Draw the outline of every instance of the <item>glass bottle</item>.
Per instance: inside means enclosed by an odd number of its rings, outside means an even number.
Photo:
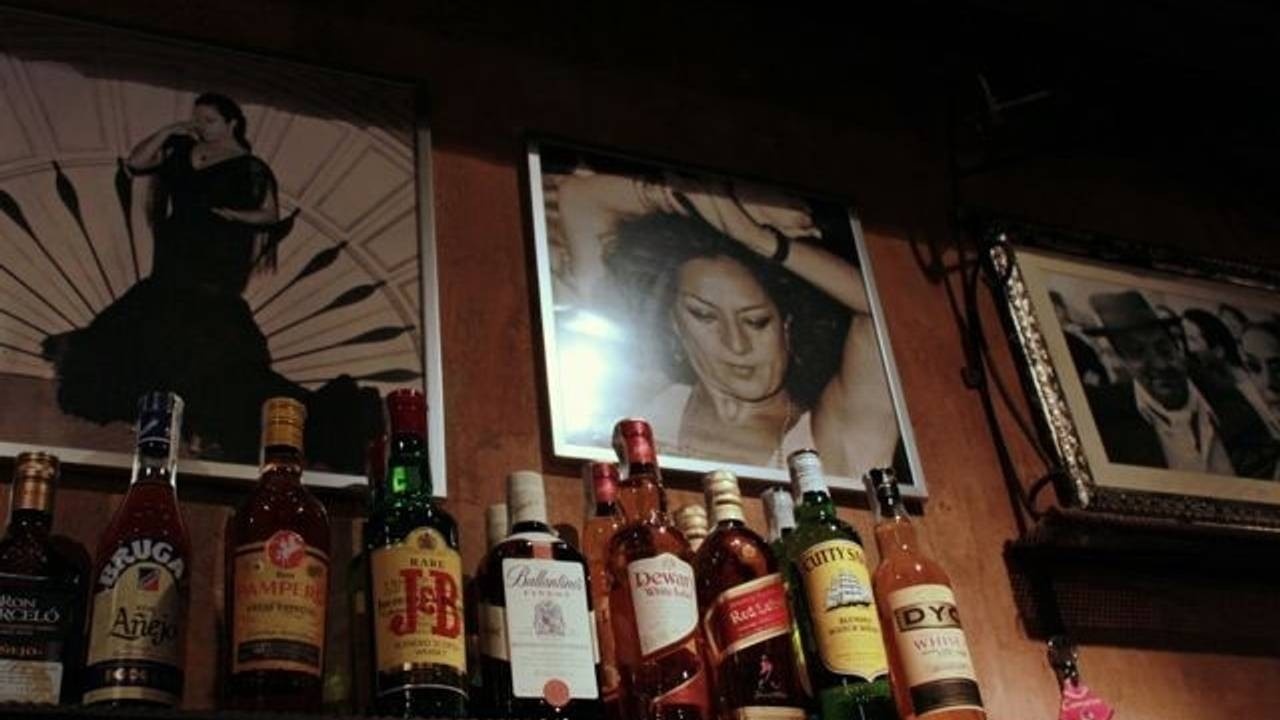
[[[627,715],[632,720],[710,720],[711,714],[709,681],[702,653],[692,550],[668,516],[652,431],[646,421],[628,418],[615,425],[615,444],[622,447],[629,471],[619,486],[618,496],[627,522],[611,541],[609,566],[611,574],[610,611]]]
[[[896,717],[888,679],[888,663],[863,547],[856,531],[838,517],[828,491],[817,451],[806,449],[794,452],[787,458],[795,494],[802,500],[795,510],[797,525],[787,544],[788,563],[794,589],[793,606],[801,634],[811,682],[822,720],[879,720]]]
[[[508,477],[508,503],[511,534],[489,553],[480,577],[482,599],[490,611],[487,621],[490,633],[501,633],[503,642],[490,645],[490,650],[502,650],[502,656],[485,653],[484,670],[486,694],[493,716],[508,718],[573,718],[579,720],[596,720],[602,711],[598,681],[599,672],[593,628],[586,561],[577,550],[553,534],[548,524],[543,479],[537,472],[519,471]]]
[[[94,568],[83,701],[86,705],[144,705],[170,707],[180,704],[183,691],[188,580],[189,536],[178,502],[174,486],[183,404],[176,394],[153,392],[140,398],[131,486],[100,540]]]
[[[270,398],[263,404],[260,481],[237,510],[228,539],[231,597],[226,618],[231,641],[228,689],[230,707],[234,709],[309,712],[320,710],[327,612],[330,545],[330,528],[326,509],[302,483],[305,406],[294,398]]]
[[[717,716],[723,720],[763,717],[779,720],[803,720],[806,716],[803,704],[804,692],[794,662],[791,640],[792,620],[782,573],[778,561],[762,538],[746,526],[737,478],[729,471],[717,470],[703,476],[704,492],[715,526],[696,554],[694,567],[709,664],[713,670]]]
[[[23,452],[15,460],[8,526],[0,541],[0,668],[0,703],[11,702],[35,704],[73,703],[78,700],[87,574],[82,557],[73,557],[60,550],[51,539],[52,515],[59,465],[56,456],[41,452]]]
[[[767,489],[762,493],[761,498],[765,513],[768,540],[772,551],[784,569],[784,580],[789,600],[794,603],[796,596],[796,591],[791,572],[786,572],[787,560],[789,553],[789,540],[795,530],[794,500],[788,488],[781,486],[775,486]],[[809,673],[798,623],[792,622],[790,636],[794,660],[803,693],[806,699],[806,705],[811,704],[813,696]]]
[[[421,391],[404,389],[391,392],[386,399],[390,427],[386,476],[382,492],[366,528],[366,550],[369,556],[369,614],[373,651],[372,680],[375,714],[392,716],[460,717],[467,713],[467,677],[462,576],[457,523],[433,499],[426,439],[426,401]]]
[[[944,570],[920,551],[914,527],[902,503],[894,472],[889,469],[874,469],[864,479],[876,500],[877,520],[874,530],[880,561],[873,578],[882,626],[887,628],[887,645],[893,687],[899,711],[905,718],[927,717],[931,720],[984,720],[986,715],[950,581]]]
[[[692,503],[678,507],[672,515],[676,526],[684,536],[692,550],[696,553],[707,536],[709,531],[709,522],[706,508],[700,503]]]
[[[584,526],[583,547],[590,574],[590,582],[601,668],[601,688],[605,717],[609,720],[619,720],[622,716],[620,691],[621,681],[617,664],[609,602],[610,582],[608,555],[610,544],[614,536],[624,525],[621,509],[617,502],[618,470],[616,464],[607,462],[587,462],[583,468],[585,483],[589,491],[589,508]]]
[[[485,571],[491,552],[510,535],[507,503],[496,503],[488,506],[485,511],[486,553],[479,564],[476,574],[467,584],[467,611],[468,629],[474,626],[476,630],[468,635],[468,660],[470,669],[471,695],[471,712],[480,717],[495,716],[494,697],[485,691],[488,663],[486,658],[493,658],[505,663],[508,656],[502,608],[491,606],[486,602],[483,591]]]
[[[365,462],[367,489],[365,497],[369,515],[364,522],[357,521],[359,527],[353,528],[353,555],[348,564],[347,578],[350,607],[350,628],[355,631],[349,633],[350,704],[356,712],[372,706],[371,676],[364,670],[372,665],[372,635],[364,630],[370,627],[368,608],[368,567],[367,540],[373,533],[374,508],[379,506],[383,492],[386,469],[388,439],[386,435],[379,435],[365,445]]]

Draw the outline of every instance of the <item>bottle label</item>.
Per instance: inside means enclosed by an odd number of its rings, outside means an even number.
[[[868,682],[888,673],[888,663],[863,550],[857,543],[846,539],[835,539],[816,544],[801,552],[796,562],[802,581],[814,637],[822,663],[830,672],[857,677]]]
[[[574,698],[593,699],[600,697],[596,674],[596,654],[593,633],[593,619],[588,610],[586,573],[579,563],[542,559],[506,558],[502,562],[504,596],[506,607],[506,632],[512,669],[513,695],[518,698],[541,698],[554,707],[561,707]]]
[[[902,589],[888,594],[887,601],[892,612],[894,644],[902,661],[904,680],[908,686],[915,713],[918,717],[949,708],[983,709],[974,670],[952,591],[946,585],[926,584]]]
[[[236,549],[234,561],[234,596],[232,662],[232,673],[262,670],[279,670],[299,672],[319,677],[322,669],[328,586],[328,557],[323,552],[308,546],[302,536],[290,530],[280,530],[264,542],[242,545]]]
[[[772,706],[749,706],[733,709],[732,714],[733,720],[804,720],[807,716],[804,708],[794,707]]]
[[[63,662],[68,642],[75,631],[75,593],[64,589],[41,587],[8,587],[4,577],[0,574],[0,702],[57,704],[60,698],[64,667]]]
[[[460,555],[436,529],[423,527],[413,530],[399,543],[371,552],[372,609],[375,628],[375,658],[378,672],[404,674],[433,666],[445,666],[456,671],[459,692],[465,692],[466,658]],[[383,687],[378,690],[384,693],[397,689]]]
[[[176,706],[181,697],[183,677],[182,668],[186,609],[180,584],[186,564],[171,545],[164,541],[136,540],[118,547],[98,577],[99,591],[94,595],[89,640],[85,703],[124,700],[140,700]]]
[[[664,553],[657,556],[634,561],[628,565],[627,574],[639,637],[641,654],[648,655],[678,642],[695,630],[698,620],[696,589],[692,567],[673,554]]]
[[[791,618],[783,579],[781,573],[774,573],[736,586],[721,593],[704,617],[704,627],[713,663],[718,665],[722,657],[790,632]]]
[[[505,608],[487,603],[481,603],[478,618],[480,626],[480,649],[482,654],[489,657],[505,661],[509,661]]]

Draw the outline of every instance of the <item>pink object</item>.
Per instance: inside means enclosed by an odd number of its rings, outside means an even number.
[[[1068,682],[1062,686],[1062,702],[1059,720],[1111,720],[1115,711],[1104,701],[1093,693],[1086,685]]]

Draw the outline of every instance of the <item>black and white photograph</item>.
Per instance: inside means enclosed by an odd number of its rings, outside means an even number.
[[[652,424],[665,467],[699,472],[722,466],[750,478],[786,480],[786,455],[799,448],[817,448],[835,485],[859,489],[861,475],[873,467],[895,466],[910,493],[925,493],[859,226],[847,204],[749,181],[555,143],[533,143],[529,157],[548,397],[556,455],[571,458],[612,457],[611,433],[617,418],[642,416]]]
[[[0,10],[0,396],[0,451],[41,447],[57,452],[69,463],[128,465],[137,397],[150,390],[173,390],[185,400],[183,472],[252,478],[259,455],[260,408],[267,397],[292,396],[306,404],[309,482],[336,485],[363,482],[366,443],[382,431],[381,395],[394,387],[415,387],[428,392],[436,483],[445,478],[433,246],[419,179],[426,161],[425,122],[417,115],[414,86],[17,11]]]

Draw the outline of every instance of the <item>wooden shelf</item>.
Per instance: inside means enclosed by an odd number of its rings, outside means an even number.
[[[340,715],[334,714],[326,715],[208,710],[193,711],[162,709],[132,708],[128,709],[96,708],[77,706],[41,706],[0,703],[0,717],[4,720],[346,720],[376,720],[375,716]]]
[[[1025,538],[1007,543],[1004,553],[1024,627],[1031,637],[1044,638],[1063,630],[1078,642],[1161,649],[1280,656],[1280,541],[1280,533],[1147,520],[1080,511],[1054,510],[1047,514]]]

